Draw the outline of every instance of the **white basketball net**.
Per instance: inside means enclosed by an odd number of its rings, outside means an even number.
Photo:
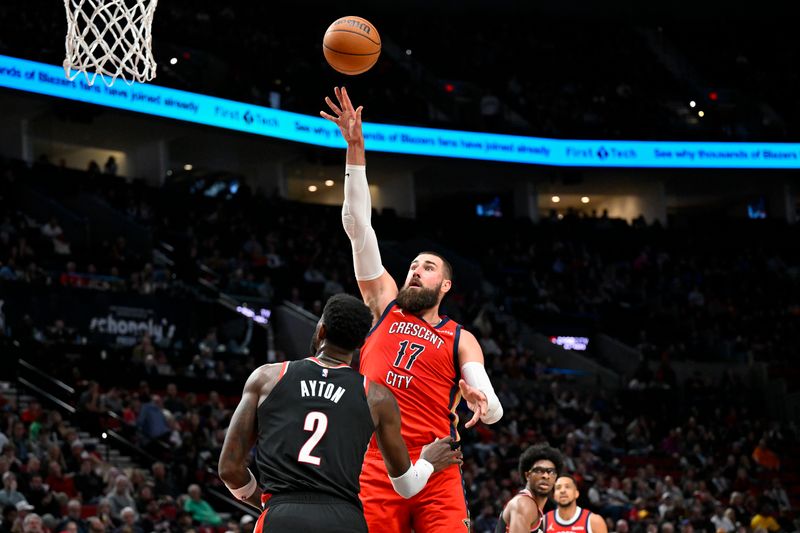
[[[73,81],[82,71],[89,85],[93,85],[98,74],[107,86],[111,86],[119,76],[130,85],[134,82],[147,82],[156,77],[156,64],[151,51],[152,40],[151,29],[157,0],[64,0],[67,14],[66,57],[64,61],[65,75]]]

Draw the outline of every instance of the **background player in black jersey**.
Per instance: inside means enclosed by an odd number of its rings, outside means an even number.
[[[354,351],[361,346],[372,325],[372,313],[359,299],[342,294],[329,298],[312,340],[313,357],[289,363],[263,365],[254,371],[247,380],[241,400],[233,415],[220,456],[219,475],[234,496],[258,508],[265,507],[253,533],[269,533],[299,530],[337,532],[368,531],[359,499],[359,475],[368,443],[374,432],[395,490],[408,499],[423,488],[431,474],[453,464],[461,464],[461,453],[452,449],[452,437],[438,439],[424,448],[419,460],[412,464],[400,432],[401,425],[400,412],[393,395],[383,384],[371,382],[349,366]],[[260,476],[259,484],[246,465],[254,443],[257,447],[256,460]]]
[[[546,533],[609,533],[604,518],[577,505],[577,500],[580,494],[575,479],[569,475],[560,475],[556,481],[554,489],[554,498],[557,508],[548,512],[545,516],[544,529]]]
[[[519,461],[519,473],[526,481],[526,486],[507,503],[500,516],[494,533],[527,533],[540,530],[544,518],[543,509],[549,496],[553,489],[558,476],[563,467],[563,456],[559,451],[545,444],[540,444],[527,448],[521,455]]]

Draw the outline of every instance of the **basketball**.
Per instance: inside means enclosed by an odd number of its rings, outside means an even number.
[[[339,19],[332,23],[325,32],[323,43],[323,51],[327,62],[334,70],[347,75],[355,75],[363,73],[370,69],[377,61],[381,50],[381,39],[375,27],[368,20],[355,16],[347,16]]]

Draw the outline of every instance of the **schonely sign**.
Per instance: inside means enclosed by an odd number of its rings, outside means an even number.
[[[605,167],[719,168],[800,169],[800,143],[749,143],[576,140],[551,139],[382,124],[364,123],[364,131],[368,150],[397,153],[543,165]],[[0,87],[4,87],[136,112],[326,147],[344,147],[338,128],[321,118],[294,113],[147,84],[126,85],[120,82],[109,88],[99,82],[90,87],[81,76],[72,81],[65,79],[63,68],[0,55]]]

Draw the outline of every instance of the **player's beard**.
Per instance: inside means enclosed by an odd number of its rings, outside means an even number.
[[[398,292],[396,300],[400,308],[412,314],[417,314],[425,310],[430,309],[438,304],[439,294],[442,284],[441,282],[436,288],[431,289],[423,287],[413,288],[406,286]]]

